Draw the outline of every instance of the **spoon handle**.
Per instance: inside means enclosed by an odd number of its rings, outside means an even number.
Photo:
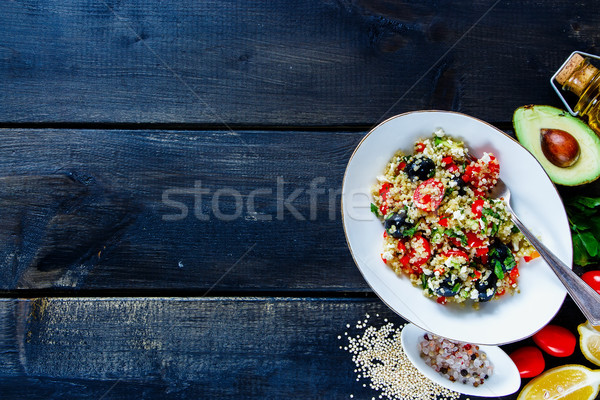
[[[596,326],[600,325],[600,294],[593,289],[579,277],[528,230],[525,226],[510,209],[513,221],[527,239],[551,268],[564,285],[571,297],[588,320],[592,325]]]

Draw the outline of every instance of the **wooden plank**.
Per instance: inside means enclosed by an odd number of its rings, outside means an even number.
[[[49,399],[90,398],[127,399],[132,397],[157,398],[265,399],[298,398],[329,399],[377,397],[378,393],[361,386],[366,380],[356,381],[351,355],[338,346],[347,344],[344,331],[353,337],[360,332],[354,325],[370,313],[369,325],[380,327],[386,318],[397,325],[404,322],[377,299],[237,298],[104,299],[90,298],[75,299],[0,300],[0,314],[4,318],[0,335],[0,390],[3,399]],[[574,331],[576,325],[584,319],[569,299],[554,322]],[[573,356],[565,358],[546,357],[548,368],[572,362],[594,367],[577,351]],[[529,340],[504,347],[507,352],[533,342]]]
[[[179,0],[166,7],[160,0],[141,0],[124,2],[75,0],[68,2],[26,1],[0,1],[0,122],[155,122],[160,123],[328,125],[351,124],[371,125],[387,116],[409,110],[431,108],[458,110],[493,122],[510,121],[513,109],[527,103],[560,104],[546,81],[573,49],[598,53],[600,8],[596,2],[555,1],[551,3],[529,2],[459,1],[392,2],[383,0],[291,0],[276,2],[253,1],[242,4],[221,0],[205,1]]]
[[[40,130],[6,129],[0,132],[0,218],[0,289],[6,289],[186,289],[201,294],[208,290],[314,290],[369,291],[350,256],[341,225],[340,204],[341,183],[347,160],[363,133],[327,132],[264,132],[69,130]]]

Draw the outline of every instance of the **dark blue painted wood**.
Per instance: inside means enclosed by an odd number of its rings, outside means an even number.
[[[289,135],[278,132],[149,131],[88,130],[16,130],[3,130],[0,145],[0,260],[0,288],[5,289],[81,288],[90,289],[189,289],[201,294],[208,290],[321,290],[366,291],[367,286],[354,265],[347,247],[341,223],[340,206],[341,183],[346,164],[362,133],[294,132]]]
[[[158,0],[53,2],[29,0],[0,2],[0,122],[156,122],[230,124],[298,124],[307,125],[372,124],[386,116],[413,109],[434,108],[459,110],[493,122],[509,121],[514,108],[528,103],[559,103],[546,81],[574,49],[600,53],[598,45],[600,10],[596,2],[553,1],[497,2],[491,0],[448,2],[396,2],[381,0],[292,0],[277,2],[250,1],[246,2],[180,0],[166,5]]]
[[[0,334],[0,391],[3,399],[111,399],[200,398],[223,399],[236,398],[259,399],[343,399],[352,394],[359,399],[377,398],[378,393],[362,386],[367,380],[356,381],[351,354],[338,348],[347,344],[345,332],[352,336],[359,334],[354,324],[370,313],[369,325],[382,327],[385,318],[398,325],[404,322],[377,299],[234,298],[108,299],[43,299],[0,301],[0,314],[3,322]],[[572,301],[568,300],[554,322],[572,329],[584,320]],[[579,363],[591,367],[578,350],[568,358],[545,357],[549,367],[570,363]],[[532,341],[504,347],[508,352]]]

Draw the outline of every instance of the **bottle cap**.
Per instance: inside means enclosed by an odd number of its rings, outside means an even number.
[[[593,76],[597,74],[598,70],[579,54],[575,52],[569,59],[561,70],[557,74],[556,79],[558,83],[578,96],[582,95],[581,94],[588,85]]]
[[[576,53],[569,58],[564,66],[558,73],[556,77],[557,82],[561,85],[564,85],[568,79],[579,66],[583,63],[584,59],[580,54]]]

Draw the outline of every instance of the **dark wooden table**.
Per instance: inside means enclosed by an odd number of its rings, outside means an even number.
[[[561,105],[547,80],[574,49],[600,54],[600,2],[479,1],[303,0],[231,2],[227,1],[91,0],[56,1],[4,0],[0,5],[0,399],[199,399],[335,399],[379,396],[356,380],[350,355],[339,348],[338,336],[368,312],[402,323],[371,291],[356,268],[346,246],[339,209],[342,176],[349,156],[366,131],[389,116],[419,108],[461,111],[490,122],[511,134],[513,110],[526,103]],[[574,330],[584,319],[569,298],[555,321]],[[573,362],[593,367],[578,352],[568,359],[546,358],[549,366]]]

